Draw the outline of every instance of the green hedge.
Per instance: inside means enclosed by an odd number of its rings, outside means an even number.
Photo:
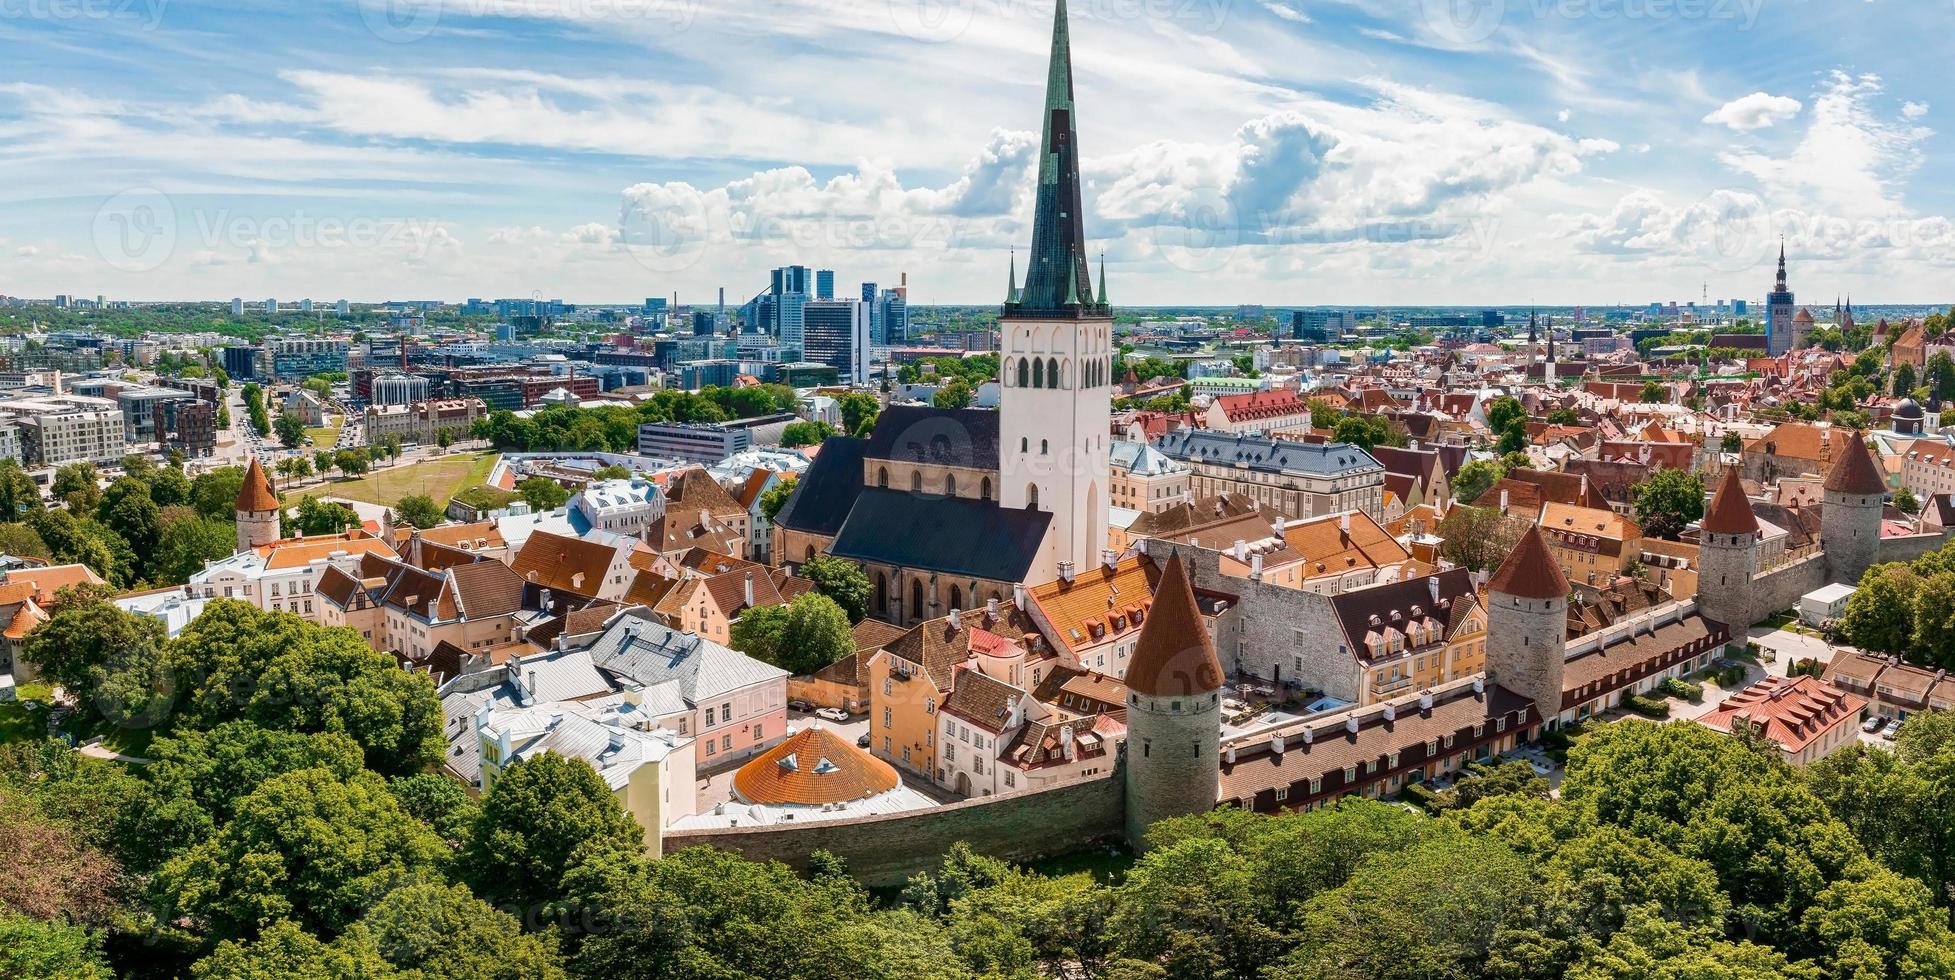
[[[1623,707],[1647,717],[1661,719],[1670,717],[1670,709],[1667,700],[1640,695],[1630,695],[1623,700]]]
[[[1658,689],[1667,696],[1684,700],[1695,702],[1701,699],[1704,690],[1701,685],[1677,678],[1665,679]]]

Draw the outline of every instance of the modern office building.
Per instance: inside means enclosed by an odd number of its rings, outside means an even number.
[[[638,450],[641,455],[705,463],[714,463],[750,448],[752,444],[752,431],[745,427],[710,424],[646,423],[639,427]]]
[[[680,387],[686,390],[697,390],[709,386],[730,387],[735,384],[741,372],[741,361],[728,359],[713,359],[677,363],[680,379]]]
[[[868,379],[870,338],[867,307],[858,300],[812,302],[804,310],[805,336],[803,350],[804,360],[821,363],[834,367],[842,383],[862,383]]]
[[[770,293],[773,332],[783,346],[799,349],[803,343],[803,310],[811,296],[813,284],[810,270],[803,266],[790,266],[772,270]]]
[[[817,270],[816,275],[816,282],[815,299],[822,301],[832,301],[835,297],[835,273],[831,270]]]
[[[346,371],[349,343],[344,340],[298,337],[267,337],[263,343],[273,378],[282,380],[303,379],[321,373]]]
[[[152,424],[160,447],[165,450],[174,449],[181,451],[186,457],[210,456],[215,453],[217,404],[210,401],[198,399],[185,401],[181,400],[159,402],[155,405]]]
[[[717,317],[712,311],[694,311],[692,317],[692,332],[694,336],[710,336],[716,333],[717,327]]]
[[[103,398],[58,395],[16,399],[0,402],[0,416],[11,417],[18,426],[22,461],[28,467],[59,466],[67,463],[84,461],[106,464],[120,459],[127,451],[124,417],[116,402]]]
[[[260,349],[252,346],[236,345],[223,348],[221,352],[221,363],[227,375],[234,381],[244,381],[253,380],[259,377],[259,367]]]
[[[880,318],[883,335],[882,345],[898,345],[906,342],[909,336],[906,291],[888,290],[882,293],[879,300]]]
[[[419,376],[400,374],[376,376],[372,381],[370,400],[371,404],[384,406],[393,405],[404,406],[427,400],[430,394],[430,385],[427,379]]]
[[[158,406],[167,402],[196,401],[196,396],[189,392],[172,388],[144,386],[124,386],[115,392],[114,398],[124,418],[124,437],[131,443],[151,443],[159,441],[159,433],[156,423]]]
[[[1294,311],[1291,316],[1291,338],[1319,343],[1332,342],[1346,333],[1356,331],[1358,316],[1355,311],[1339,310],[1312,309]]]

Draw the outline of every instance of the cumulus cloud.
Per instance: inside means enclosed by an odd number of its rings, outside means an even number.
[[[1928,114],[1930,107],[1927,103],[1914,101],[1905,102],[1902,109],[1903,116],[1910,120],[1919,120]]]
[[[1704,117],[1702,121],[1708,124],[1722,125],[1737,131],[1749,131],[1767,128],[1796,116],[1803,107],[1799,100],[1783,96],[1776,96],[1760,91],[1729,102]]]

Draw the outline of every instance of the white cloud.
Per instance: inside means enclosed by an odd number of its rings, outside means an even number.
[[[1737,131],[1748,131],[1767,128],[1796,116],[1803,107],[1798,100],[1788,97],[1771,95],[1761,90],[1727,103],[1703,118],[1703,123],[1721,125]]]
[[[1917,120],[1926,116],[1930,110],[1930,106],[1925,102],[1910,101],[1903,104],[1902,115],[1909,120]]]
[[[1279,18],[1293,23],[1306,24],[1312,23],[1312,18],[1306,13],[1280,0],[1262,0],[1262,6],[1271,13]]]

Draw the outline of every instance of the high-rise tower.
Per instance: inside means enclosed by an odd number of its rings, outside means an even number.
[[[1013,277],[1000,318],[1003,393],[1000,416],[1001,504],[1016,508],[1034,507],[1053,513],[1054,567],[1082,569],[1094,564],[1107,545],[1109,464],[1107,420],[1111,410],[1112,317],[1103,292],[1094,296],[1087,259],[1066,0],[1059,0],[1055,10],[1032,247],[1022,290]]]
[[[1775,357],[1795,348],[1795,298],[1788,284],[1785,249],[1782,241],[1775,288],[1767,297],[1767,323],[1768,353]]]

